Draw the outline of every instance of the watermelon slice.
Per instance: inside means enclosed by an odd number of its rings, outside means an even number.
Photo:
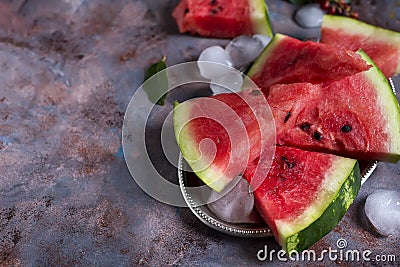
[[[292,146],[308,150],[329,152],[358,159],[397,162],[400,158],[400,110],[398,102],[387,80],[380,70],[375,65],[368,71],[362,72],[326,86],[303,83],[284,85],[276,85],[272,86],[267,100],[271,107],[277,127],[277,144],[282,145]],[[359,52],[363,59],[372,64],[372,60],[363,52]]]
[[[335,81],[362,71],[368,70],[370,67],[361,57],[353,52],[337,49],[328,45],[309,41],[305,42],[280,34],[276,34],[272,40],[256,61],[249,71],[248,75],[267,95],[270,86],[276,84],[284,84],[300,82],[307,82],[315,84],[320,83]]]
[[[328,233],[335,227],[357,195],[360,187],[361,179],[360,171],[356,160],[341,157],[317,152],[310,152],[288,147],[277,147],[271,169],[261,185],[254,192],[255,204],[260,214],[270,227],[277,241],[287,252],[304,250]],[[256,165],[250,164],[243,176],[251,183]]]
[[[178,25],[180,32],[187,32],[207,37],[232,38],[241,35],[263,34],[272,37],[271,25],[269,20],[267,7],[264,0],[182,0],[174,10],[172,14]]]
[[[361,48],[368,54],[385,75],[386,77],[390,77],[396,74],[400,73],[400,33],[377,27],[367,24],[358,20],[342,16],[324,15],[321,30],[321,42],[334,46],[340,49],[355,51]]]
[[[275,141],[275,127],[272,115],[267,105],[265,98],[260,90],[249,90],[236,94],[221,94],[211,97],[204,97],[191,99],[180,104],[176,103],[173,116],[176,139],[183,156],[197,176],[213,189],[219,192],[233,179],[243,172],[249,162],[260,156],[262,147],[268,147],[272,148]]]

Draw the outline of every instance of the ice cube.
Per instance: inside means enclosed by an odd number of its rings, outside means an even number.
[[[214,95],[224,93],[239,92],[243,84],[243,79],[242,75],[239,71],[233,70],[224,75],[214,78],[211,81],[210,87],[213,92]]]
[[[225,49],[231,60],[233,68],[241,69],[245,67],[256,59],[264,48],[264,46],[261,40],[252,36],[247,36],[243,35],[235,38],[227,45]]]
[[[365,213],[368,219],[377,232],[384,236],[395,235],[399,235],[400,229],[400,192],[396,191],[388,190],[379,190],[368,196],[366,200],[365,207]]]
[[[233,66],[228,55],[224,49],[220,46],[212,46],[203,50],[200,55],[197,62],[201,75],[206,78],[211,79],[216,77],[221,76],[230,71],[230,68],[226,66]],[[218,64],[211,64],[213,63],[220,63]]]
[[[256,34],[254,35],[253,36],[253,37],[259,39],[262,43],[264,48],[268,45],[271,40],[271,37],[264,35],[260,34]]]
[[[321,9],[319,4],[307,4],[298,9],[296,13],[294,18],[297,23],[301,26],[305,28],[311,28],[320,27],[322,23],[322,18],[325,12]]]
[[[254,204],[254,198],[253,194],[249,191],[249,184],[246,180],[241,177],[237,177],[233,182],[237,182],[232,189],[228,185],[228,188],[224,190],[220,193],[213,191],[210,196],[208,202],[209,200],[208,208],[219,218],[227,222],[234,223],[249,222],[249,216],[253,210]],[[235,180],[239,178],[239,181]]]

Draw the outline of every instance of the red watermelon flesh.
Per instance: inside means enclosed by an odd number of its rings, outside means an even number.
[[[216,191],[220,191],[234,178],[242,173],[249,162],[260,156],[262,144],[272,146],[275,140],[274,135],[274,125],[272,115],[267,107],[267,102],[260,90],[248,90],[237,94],[221,94],[211,97],[206,97],[191,99],[178,105],[174,109],[174,128],[177,142],[184,157],[198,177]],[[261,132],[261,129],[267,133]]]
[[[369,147],[373,147],[378,151],[383,151],[387,142],[388,137],[381,125],[370,125],[370,119],[376,122],[377,118],[357,115],[371,112],[375,107],[357,103],[357,98],[348,108],[341,95],[339,99],[336,95],[340,95],[342,87],[336,88],[339,92],[329,91],[319,85],[314,85],[307,83],[298,83],[289,85],[276,85],[272,86],[268,100],[272,108],[274,116],[279,123],[277,130],[277,143],[319,151],[344,151],[344,153],[367,151]],[[380,136],[380,139],[374,137],[378,132]],[[361,108],[365,108],[364,112],[360,112]],[[350,82],[347,77],[345,82]],[[373,143],[369,145],[369,139]],[[347,130],[348,125],[351,129]],[[354,96],[358,97],[355,92]]]
[[[369,71],[360,73],[343,79],[326,86],[303,83],[284,85],[276,85],[272,86],[267,100],[271,107],[277,127],[277,144],[282,145],[292,146],[314,151],[330,152],[349,157],[366,160],[378,160],[396,162],[400,159],[400,111],[398,103],[385,78],[375,66]]]
[[[255,198],[263,201],[263,205],[261,205],[261,214],[267,214],[266,218],[283,219],[291,219],[299,216],[314,198],[318,188],[323,181],[322,176],[332,165],[332,160],[335,156],[323,153],[311,153],[297,148],[280,146],[276,148],[273,162],[269,172],[262,185],[255,190]],[[243,175],[250,183],[253,177],[256,162],[251,162]],[[267,220],[268,225],[271,226],[270,220]]]
[[[176,20],[179,27],[179,32],[187,32],[207,37],[232,38],[241,35],[251,35],[256,33],[268,35],[272,35],[268,19],[266,16],[266,7],[264,1],[258,0],[182,0],[174,10],[172,14]]]
[[[373,26],[354,19],[341,16],[324,15],[321,30],[321,42],[328,44],[340,49],[355,51],[362,48],[381,70],[386,77],[390,77],[400,72],[400,33]]]
[[[340,157],[330,154],[306,151],[290,147],[277,147],[270,170],[263,180],[262,184],[253,192],[257,209],[272,231],[275,238],[287,252],[294,250],[300,251],[310,246],[335,227],[357,194],[360,184],[360,176],[358,166],[355,160]],[[249,165],[244,174],[245,179],[250,183],[258,177],[254,174],[258,164],[255,160]]]
[[[353,52],[335,48],[329,45],[309,41],[305,42],[280,34],[276,34],[268,46],[262,53],[249,71],[248,75],[267,95],[270,86],[276,84],[285,84],[301,82],[307,82],[315,84],[322,83],[327,83],[339,80],[343,78],[371,68],[360,56]]]
[[[386,77],[390,77],[396,74],[397,63],[400,58],[400,54],[398,48],[394,47],[390,44],[382,43],[370,43],[370,38],[368,37],[364,39],[359,36],[355,36],[350,34],[343,33],[338,36],[338,31],[329,29],[323,29],[321,41],[341,49],[356,51],[361,48],[375,61],[378,66],[382,71]]]

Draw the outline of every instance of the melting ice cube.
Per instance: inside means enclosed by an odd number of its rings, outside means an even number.
[[[325,12],[321,9],[319,4],[307,4],[297,10],[297,11],[294,18],[297,23],[301,26],[305,28],[309,28],[320,27],[322,23],[322,18]]]
[[[254,35],[253,36],[253,37],[259,39],[262,43],[264,48],[268,45],[271,40],[271,37],[264,35],[260,34],[256,34]]]
[[[228,185],[228,188],[219,193],[215,191],[212,192],[209,198],[209,202],[208,207],[216,216],[223,220],[232,223],[249,222],[249,216],[253,210],[254,204],[254,198],[253,194],[249,190],[249,183],[244,179],[240,177],[240,178],[236,185],[232,189]],[[237,181],[235,179],[233,182]]]
[[[399,235],[400,229],[400,192],[396,191],[386,190],[379,190],[368,196],[366,200],[365,207],[365,213],[368,219],[377,232],[384,236],[395,235]]]
[[[256,59],[264,48],[263,42],[258,38],[255,37],[242,35],[235,38],[229,43],[225,49],[229,56],[232,62],[232,66],[238,69],[245,67]]]
[[[230,71],[230,67],[226,67],[232,65],[230,61],[229,56],[223,48],[219,46],[212,46],[203,50],[200,55],[197,62],[201,75],[206,78],[211,79],[221,76],[225,74]],[[209,62],[218,63],[220,64],[213,64]]]
[[[228,93],[237,92],[241,89],[243,82],[242,74],[239,71],[233,70],[224,75],[214,78],[211,81],[210,87],[214,94],[214,95],[224,93]]]

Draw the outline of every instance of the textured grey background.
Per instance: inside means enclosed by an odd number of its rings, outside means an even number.
[[[256,253],[266,245],[272,249],[279,248],[272,238],[258,239],[235,238],[211,230],[198,221],[187,208],[176,208],[162,204],[146,195],[131,178],[124,161],[121,146],[121,131],[124,113],[130,98],[143,79],[143,70],[166,54],[170,64],[196,59],[200,50],[213,44],[226,44],[227,40],[213,40],[179,35],[169,13],[177,1],[79,0],[46,1],[42,0],[0,0],[0,265],[45,266],[164,266],[169,265],[228,266],[278,265],[282,263],[258,262]],[[372,250],[374,255],[381,253],[397,255],[397,266],[400,260],[400,241],[394,237],[379,237],[370,232],[363,215],[363,205],[367,195],[377,189],[400,189],[400,164],[381,164],[363,187],[357,199],[339,225],[333,231],[312,247],[318,252],[331,246],[335,248],[337,238],[346,238],[349,249]],[[361,19],[385,27],[400,31],[400,1],[379,1],[379,6],[370,1],[357,1]],[[318,30],[302,30],[291,21],[294,7],[282,1],[268,1],[275,30],[301,38],[318,36]],[[163,157],[155,155],[160,172],[170,177],[176,177],[176,170],[163,161]],[[158,133],[148,135],[151,151],[157,151]],[[362,265],[357,263],[326,261],[318,265]],[[166,109],[171,108],[172,99],[167,99]],[[294,262],[294,267],[303,264]]]

